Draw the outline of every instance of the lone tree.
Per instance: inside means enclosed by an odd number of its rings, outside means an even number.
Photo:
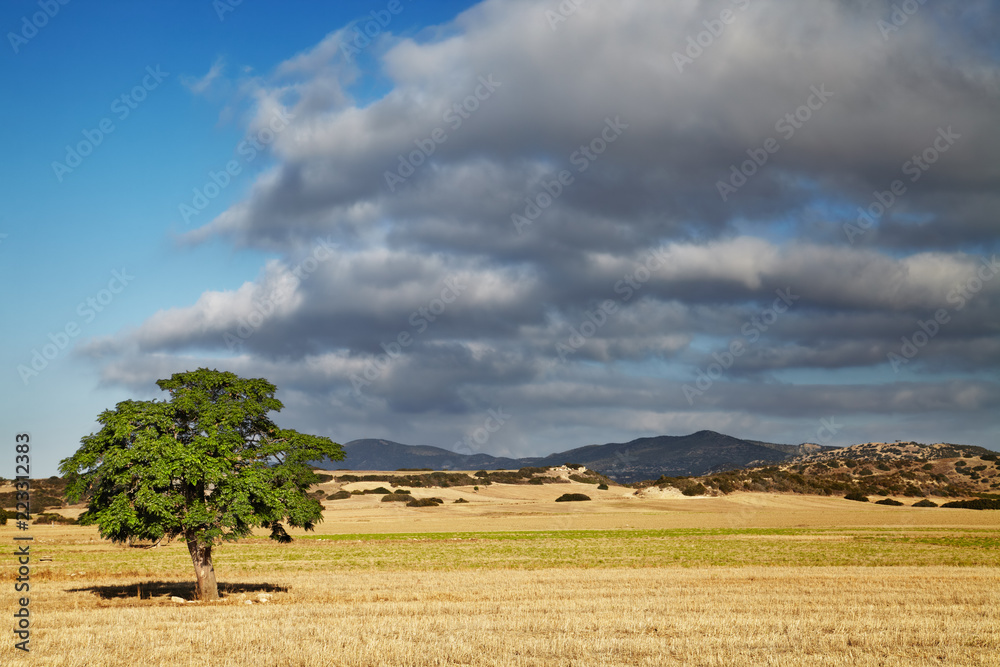
[[[202,368],[192,372],[178,373],[156,384],[171,395],[168,401],[124,401],[97,417],[102,430],[82,438],[79,451],[60,462],[60,471],[69,478],[66,494],[74,502],[89,495],[88,509],[80,516],[80,524],[98,524],[102,538],[122,543],[134,539],[155,540],[184,536],[196,573],[198,598],[205,601],[219,599],[212,557],[213,545],[249,536],[257,526],[271,529],[271,538],[283,543],[292,541],[281,523],[310,530],[322,519],[320,502],[306,495],[306,490],[320,480],[307,462],[324,458],[343,460],[343,447],[329,439],[277,428],[267,415],[284,407],[274,396],[277,387],[264,379],[243,379],[232,373]]]

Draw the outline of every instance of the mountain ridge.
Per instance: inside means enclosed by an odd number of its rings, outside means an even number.
[[[562,465],[566,463],[578,463],[617,481],[624,483],[666,476],[701,475],[745,466],[754,462],[780,462],[796,456],[821,451],[816,444],[786,445],[745,440],[708,430],[681,436],[654,436],[639,438],[623,443],[591,444],[539,457],[497,457],[487,454],[462,454],[430,445],[408,445],[384,439],[359,439],[344,444],[346,456],[343,462],[317,462],[317,467],[327,469],[368,470],[388,470],[429,468],[437,470],[493,470]]]

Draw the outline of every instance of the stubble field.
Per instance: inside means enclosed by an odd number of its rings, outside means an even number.
[[[261,537],[217,547],[215,563],[224,600],[212,604],[171,602],[171,596],[191,598],[193,573],[185,545],[175,542],[151,550],[106,544],[91,527],[34,526],[31,593],[32,633],[30,657],[14,650],[11,634],[0,649],[0,663],[61,666],[138,665],[882,665],[1000,665],[1000,527],[995,512],[874,506],[832,498],[746,494],[717,498],[626,498],[627,490],[587,491],[595,500],[588,503],[553,503],[570,485],[536,487],[495,485],[476,492],[466,488],[412,490],[417,497],[438,496],[447,502],[438,508],[408,508],[367,495],[327,503],[326,521],[313,533],[296,532],[292,545],[277,545]],[[13,555],[3,581],[5,608],[13,609]],[[12,546],[15,528],[0,528],[0,538]]]

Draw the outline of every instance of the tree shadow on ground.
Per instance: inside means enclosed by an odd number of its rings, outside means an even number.
[[[124,585],[95,586],[67,589],[67,592],[89,592],[103,599],[149,599],[167,596],[175,596],[190,600],[196,599],[194,582],[149,581]],[[271,593],[287,592],[287,587],[264,583],[220,583],[218,585],[220,597],[244,593],[266,592]]]

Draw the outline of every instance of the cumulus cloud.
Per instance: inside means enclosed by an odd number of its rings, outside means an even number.
[[[485,1],[418,39],[386,36],[374,51],[376,72],[343,59],[343,28],[252,81],[253,129],[280,111],[295,120],[273,143],[274,162],[242,200],[186,238],[193,244],[217,239],[279,253],[254,280],[231,292],[208,289],[193,305],[156,313],[138,326],[81,348],[101,361],[105,382],[134,386],[199,363],[267,376],[294,396],[289,414],[339,438],[381,436],[446,446],[490,406],[508,405],[517,416],[490,444],[495,453],[529,454],[625,436],[713,427],[786,441],[808,440],[818,418],[831,414],[898,429],[898,438],[947,439],[950,428],[984,444],[996,433],[998,304],[996,194],[1000,189],[1000,75],[994,48],[997,18],[989,3],[925,5],[897,30],[885,31],[892,3],[825,0],[588,3],[554,24],[550,1]],[[693,402],[684,389],[737,342],[743,350]],[[353,88],[370,75],[390,83],[378,98],[359,102]],[[322,260],[313,255],[316,239],[327,239]]]

